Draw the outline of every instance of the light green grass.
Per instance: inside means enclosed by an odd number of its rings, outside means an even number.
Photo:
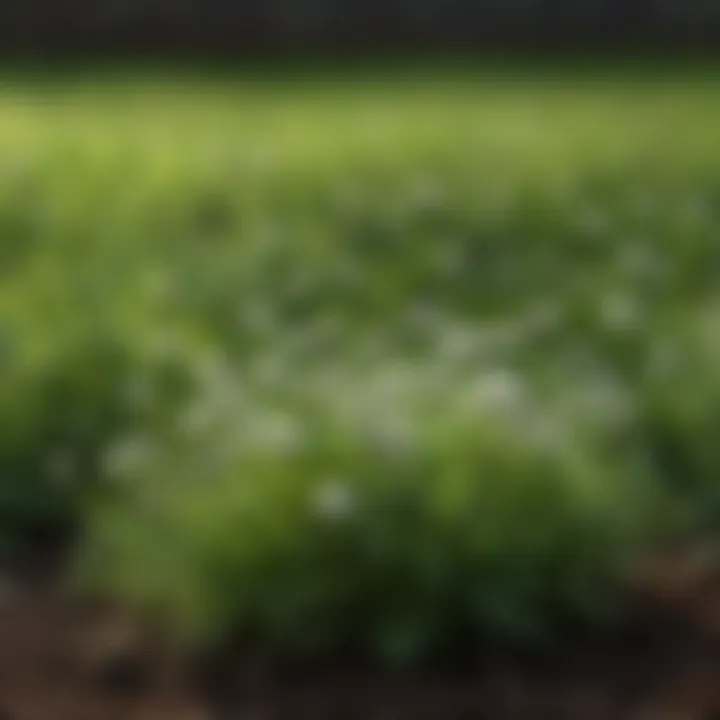
[[[459,633],[544,637],[558,616],[596,616],[607,610],[637,552],[662,533],[712,528],[720,508],[716,435],[720,390],[716,369],[720,207],[720,96],[709,82],[607,80],[495,81],[487,77],[423,78],[285,83],[69,83],[59,87],[9,84],[0,101],[0,505],[6,542],[14,543],[38,523],[81,523],[88,538],[79,564],[90,582],[161,610],[201,637],[223,638],[236,630],[303,652],[342,645],[398,662],[442,649]]]

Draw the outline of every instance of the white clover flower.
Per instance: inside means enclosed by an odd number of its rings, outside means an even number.
[[[334,521],[346,519],[352,515],[357,504],[354,490],[344,478],[333,478],[321,484],[316,490],[312,498],[312,506],[314,511],[320,518]]]

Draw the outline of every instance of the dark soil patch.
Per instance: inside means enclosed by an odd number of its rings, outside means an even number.
[[[158,638],[143,632],[116,608],[79,602],[63,589],[62,575],[53,572],[51,564],[29,565],[23,573],[16,568],[0,575],[0,720],[526,720],[713,720],[720,717],[720,582],[711,571],[715,564],[695,551],[672,554],[645,568],[636,593],[639,611],[631,625],[612,636],[574,637],[552,652],[541,653],[488,651],[475,665],[452,671],[392,675],[337,663],[321,668],[291,668],[257,658],[240,660],[242,653],[216,660],[213,664],[184,663]]]

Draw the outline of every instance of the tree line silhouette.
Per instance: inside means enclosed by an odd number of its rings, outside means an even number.
[[[0,52],[41,53],[66,52],[139,51],[186,54],[217,51],[238,54],[293,48],[308,50],[420,47],[518,48],[641,48],[650,46],[713,50],[720,42],[720,3],[716,0],[3,0],[0,4]]]

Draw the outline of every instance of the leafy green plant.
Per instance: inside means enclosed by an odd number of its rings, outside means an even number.
[[[398,664],[440,651],[456,635],[544,638],[559,615],[591,616],[608,607],[634,554],[656,534],[676,527],[713,529],[717,504],[716,397],[714,321],[717,314],[717,156],[714,134],[720,103],[709,88],[641,87],[631,94],[612,86],[458,84],[431,81],[392,89],[368,83],[348,88],[194,87],[191,92],[94,92],[77,85],[56,99],[39,90],[3,95],[0,110],[0,543],[24,540],[31,527],[59,523],[81,529],[86,542],[80,565],[86,581],[163,612],[197,638],[219,640],[234,632],[258,636],[276,647],[306,652],[344,647]],[[671,114],[657,112],[668,91],[676,100]]]

